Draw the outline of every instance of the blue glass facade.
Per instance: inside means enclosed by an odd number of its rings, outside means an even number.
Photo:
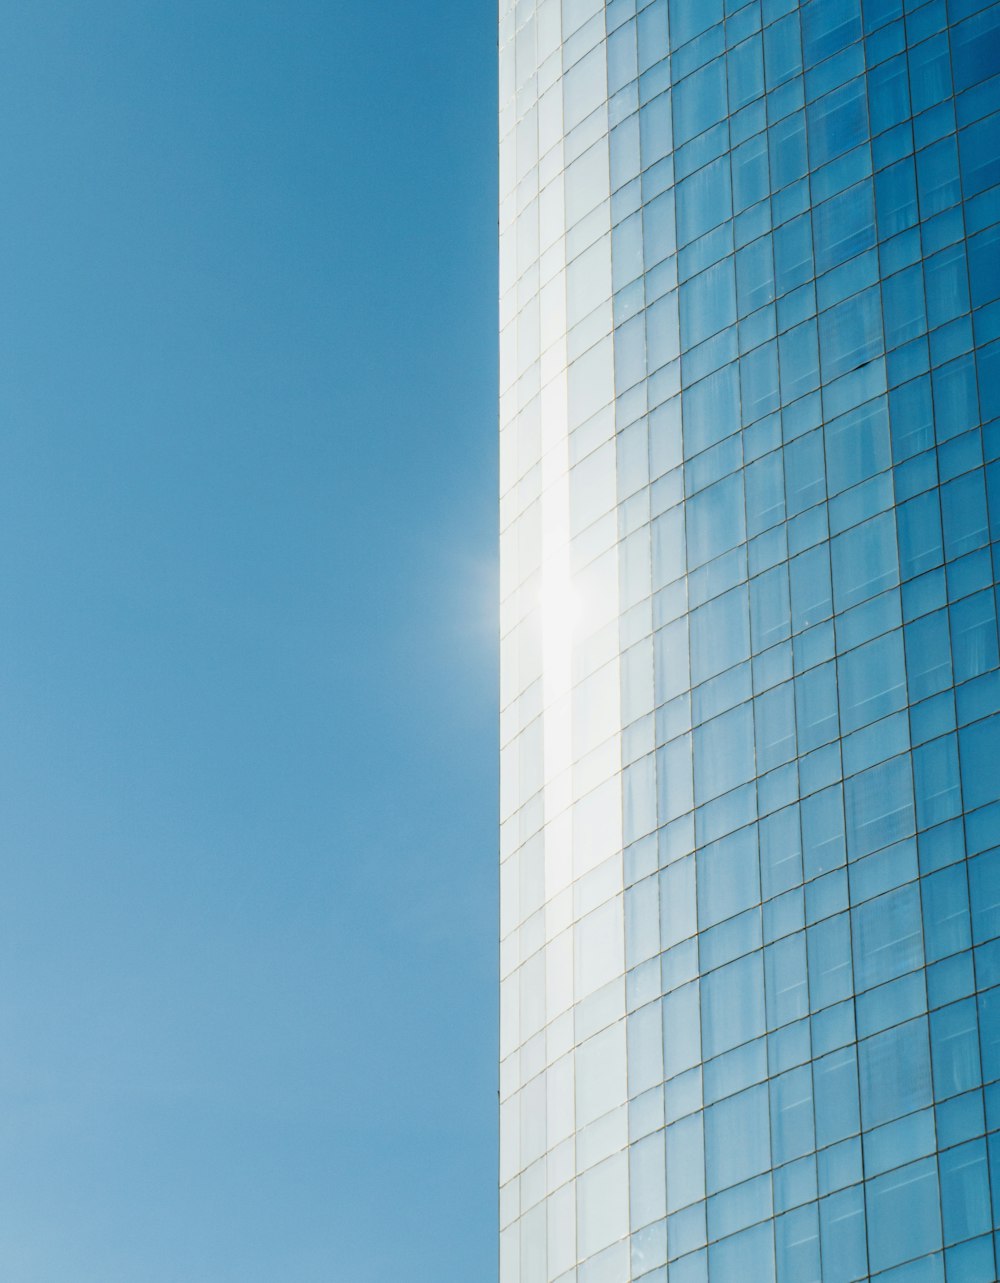
[[[502,749],[501,1283],[986,1283],[997,1278],[1000,1218],[1000,642],[1000,4],[971,0],[522,0],[500,3]]]

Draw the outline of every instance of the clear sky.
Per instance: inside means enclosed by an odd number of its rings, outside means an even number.
[[[37,0],[5,6],[0,47],[0,1278],[15,1283],[474,1283],[495,1276],[495,5],[482,0]]]

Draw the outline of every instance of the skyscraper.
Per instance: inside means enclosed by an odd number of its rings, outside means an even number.
[[[501,1283],[984,1283],[997,1277],[993,1233],[1000,1219],[1000,693],[995,552],[1000,519],[1000,5],[974,0],[500,0],[501,524]]]

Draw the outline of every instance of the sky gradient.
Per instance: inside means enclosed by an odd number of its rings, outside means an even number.
[[[0,637],[0,1271],[6,1283],[437,1283],[486,1279],[495,1273],[495,315],[495,14],[491,5],[445,0],[430,9],[400,0],[39,0],[7,11],[0,51]]]

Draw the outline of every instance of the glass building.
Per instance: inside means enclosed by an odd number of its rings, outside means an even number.
[[[501,1283],[983,1283],[997,1278],[994,1230],[1000,1223],[1000,713],[996,552],[1000,525],[1000,5],[964,0],[500,0],[501,520]]]

